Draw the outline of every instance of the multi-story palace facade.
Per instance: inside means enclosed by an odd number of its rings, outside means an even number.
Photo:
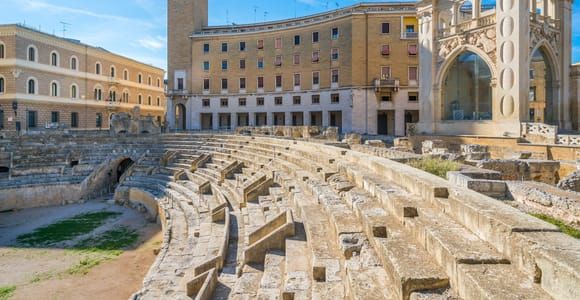
[[[243,25],[208,26],[208,0],[168,0],[168,118],[171,128],[191,130],[230,129],[239,126],[288,125],[309,125],[338,126],[345,132],[393,135],[404,135],[407,124],[419,121],[418,27],[414,2],[361,4],[311,16],[272,22]]]
[[[31,130],[47,128],[57,128],[85,129],[108,128],[110,119],[114,113],[131,111],[135,106],[139,106],[143,117],[149,115],[162,122],[166,107],[163,70],[107,51],[103,49],[83,44],[78,41],[58,37],[19,25],[0,25],[0,130]]]

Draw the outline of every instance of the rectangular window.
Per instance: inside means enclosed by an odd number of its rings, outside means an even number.
[[[240,107],[244,107],[246,106],[246,102],[247,102],[246,98],[239,98],[238,100],[238,104]]]
[[[241,69],[245,69],[246,67],[246,61],[245,59],[241,59],[239,63],[239,68]]]
[[[417,71],[418,71],[417,67],[409,67],[408,72],[409,72],[408,76],[410,81],[417,81],[418,75]]]
[[[381,68],[381,80],[387,80],[391,78],[391,70],[390,66],[384,66],[382,67]]]
[[[339,36],[339,29],[335,27],[331,29],[331,39],[333,40],[337,40]]]
[[[382,45],[381,51],[381,55],[386,56],[390,55],[390,46],[388,45]]]
[[[265,102],[263,97],[258,97],[257,100],[257,106],[264,106]]]
[[[408,95],[408,101],[411,102],[417,102],[419,97],[418,98],[418,93],[414,92],[409,92]]]
[[[227,70],[228,68],[228,61],[226,60],[222,60],[222,70]]]
[[[331,71],[331,82],[334,83],[338,83],[339,81],[339,70],[335,69]]]
[[[59,123],[59,112],[54,111],[52,112],[51,113],[51,123]]]
[[[210,88],[210,80],[209,78],[205,78],[203,81],[203,87],[204,91],[208,91]]]
[[[280,37],[276,38],[275,39],[275,49],[281,49],[282,47],[282,38]]]
[[[210,107],[211,104],[210,99],[202,99],[202,107]]]
[[[220,106],[223,107],[228,107],[229,103],[228,102],[228,98],[221,98],[220,101]]]
[[[318,43],[319,41],[319,32],[313,32],[312,35],[312,43]]]
[[[320,72],[316,71],[312,73],[312,84],[315,85],[319,85],[320,81]]]
[[[294,74],[294,85],[295,87],[299,87],[301,84],[301,75],[299,74]]]
[[[264,62],[263,58],[258,58],[257,63],[258,70],[259,69],[263,69],[264,67]]]
[[[299,65],[300,63],[300,54],[294,54],[293,58],[293,62],[295,65]]]
[[[408,54],[412,56],[416,56],[418,51],[417,45],[415,44],[412,44],[408,45]]]
[[[210,62],[208,61],[204,61],[203,66],[204,71],[209,71],[210,67]]]
[[[78,128],[78,113],[76,112],[72,112],[71,115],[71,128]]]
[[[224,78],[222,79],[221,80],[221,84],[222,90],[227,90],[228,88],[228,80]]]
[[[246,89],[246,78],[240,78],[239,81],[239,88],[243,90],[244,89]]]
[[[37,126],[37,112],[35,111],[28,111],[28,128],[36,128]]]
[[[392,98],[390,93],[388,93],[381,96],[381,101],[384,102],[389,102],[393,99]]]
[[[283,97],[275,97],[275,105],[283,105]]]
[[[332,48],[331,53],[331,59],[335,61],[338,60],[339,56],[339,49],[337,48]]]
[[[390,23],[382,23],[381,28],[381,32],[384,34],[386,34],[390,33]]]
[[[241,41],[239,44],[240,51],[246,51],[246,43],[245,41]]]
[[[311,98],[312,104],[320,104],[320,95],[312,95]]]
[[[261,76],[257,78],[257,86],[259,89],[263,89],[264,87],[264,77],[261,77]]]
[[[97,128],[102,128],[103,126],[103,117],[102,113],[97,113],[96,116],[96,123],[95,123]]]
[[[177,81],[177,89],[181,91],[182,90],[184,89],[184,82],[183,78],[178,78]]]
[[[406,25],[405,32],[410,33],[414,33],[415,31],[415,26],[413,25]]]
[[[282,77],[281,75],[277,75],[275,80],[276,88],[281,88],[282,86]]]
[[[222,43],[221,46],[221,51],[224,52],[228,52],[228,43]]]
[[[334,93],[336,94],[331,94],[331,103],[334,104],[338,104],[340,101],[340,97],[338,93]]]
[[[257,49],[262,50],[260,49],[264,49],[264,40],[257,40]]]
[[[300,45],[301,41],[301,36],[299,35],[295,35],[294,38],[294,45]]]
[[[275,65],[276,67],[280,67],[282,64],[282,57],[281,55],[277,55],[275,58]]]
[[[301,103],[301,96],[294,96],[293,99],[293,104],[296,105],[300,105]]]
[[[205,53],[209,53],[210,49],[210,45],[207,43],[203,45],[203,52]]]
[[[314,51],[312,54],[312,62],[314,63],[318,63],[320,59],[320,52],[318,51]]]

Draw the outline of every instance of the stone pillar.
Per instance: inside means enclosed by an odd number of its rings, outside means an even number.
[[[213,130],[219,130],[220,124],[220,122],[219,113],[214,112],[212,116],[212,120],[213,124],[212,123]]]
[[[311,112],[309,111],[305,111],[303,114],[303,125],[306,126],[310,126],[310,122],[311,122],[310,118],[311,116]]]
[[[562,108],[560,126],[566,129],[572,129],[571,110],[572,108],[570,98],[570,92],[571,78],[570,80],[571,68],[572,30],[572,5],[570,0],[558,0],[558,7],[556,7],[557,13],[561,23],[561,36],[560,43],[561,41],[560,49],[553,49],[560,52],[559,58],[561,67],[562,69],[560,73],[560,97],[559,99],[562,104],[561,107]]]
[[[251,127],[255,126],[255,112],[249,112],[248,115],[248,125]]]
[[[166,105],[167,115],[166,117],[168,124],[169,129],[174,129],[176,128],[175,113],[175,109],[174,102],[172,97],[168,97],[167,100]]]
[[[231,113],[230,120],[230,127],[232,130],[236,128],[238,125],[238,118],[237,113]]]
[[[504,134],[520,136],[520,123],[528,119],[529,71],[529,38],[530,14],[528,1],[508,0],[499,1],[496,9],[497,53],[497,66],[498,86],[494,101],[494,119],[498,123],[502,123],[498,129],[499,136]]]
[[[273,126],[274,122],[273,117],[273,112],[268,111],[267,114],[267,126]]]
[[[420,123],[417,125],[418,133],[433,133],[436,129],[435,123],[439,119],[436,108],[437,108],[434,88],[438,84],[433,82],[436,72],[436,62],[438,54],[434,43],[437,27],[437,18],[438,14],[434,12],[433,8],[431,5],[418,8],[419,30],[419,82],[421,83],[419,88],[420,104]],[[453,18],[456,20],[456,7],[453,8],[454,14]]]
[[[285,112],[285,124],[286,126],[290,126],[294,125],[292,123],[292,112]]]
[[[322,113],[322,126],[324,127],[328,127],[330,122],[330,120],[329,111],[325,110]]]
[[[477,20],[480,16],[481,8],[481,0],[472,0],[472,18],[473,20]]]

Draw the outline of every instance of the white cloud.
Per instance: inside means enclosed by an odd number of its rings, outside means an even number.
[[[152,50],[158,50],[162,49],[166,47],[167,39],[164,37],[158,36],[154,37],[148,36],[139,40],[138,41],[139,45],[147,49]]]

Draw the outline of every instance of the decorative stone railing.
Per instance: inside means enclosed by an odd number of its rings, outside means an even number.
[[[562,145],[576,145],[580,146],[580,135],[558,135],[557,138],[557,144]]]
[[[558,126],[541,123],[521,123],[521,136],[534,143],[547,144],[555,144],[557,138]]]

